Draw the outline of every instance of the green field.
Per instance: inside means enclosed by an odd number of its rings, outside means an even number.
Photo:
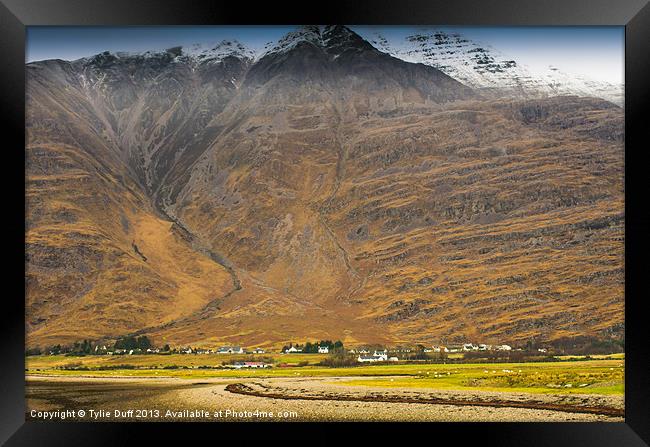
[[[201,366],[216,367],[222,366],[222,363],[230,363],[238,361],[267,361],[275,365],[286,364],[296,366],[305,362],[310,365],[314,365],[327,358],[328,354],[290,354],[271,353],[267,354],[197,354],[145,355],[104,355],[96,356],[92,355],[79,357],[58,355],[48,356],[37,356],[27,357],[26,364],[28,369],[51,369],[77,365],[92,368],[117,366],[126,364],[136,367],[162,368],[166,366],[193,367]]]
[[[593,360],[572,360],[553,362],[519,363],[449,364],[396,364],[368,365],[344,368],[333,368],[314,366],[327,355],[283,354],[254,355],[187,355],[95,356],[79,357],[49,356],[27,357],[26,373],[53,376],[120,377],[173,377],[186,379],[254,377],[351,377],[350,381],[336,382],[353,386],[392,387],[414,387],[448,389],[474,389],[504,391],[522,391],[534,393],[565,393],[624,394],[624,357]],[[215,369],[225,361],[261,359],[273,359],[275,366],[269,369]],[[289,367],[278,367],[287,363]],[[297,367],[306,362],[307,366]]]
[[[373,379],[351,380],[337,383],[355,386],[394,387],[452,389],[479,389],[489,391],[516,391],[532,393],[556,393],[569,394],[574,393],[597,394],[624,394],[624,366],[622,360],[598,360],[594,361],[585,361],[538,363],[483,364],[450,365],[445,368],[424,369],[418,368],[417,374],[406,377],[378,377]]]

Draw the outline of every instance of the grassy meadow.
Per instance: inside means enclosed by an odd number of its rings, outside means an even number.
[[[422,368],[412,365],[412,374],[406,377],[378,377],[371,379],[354,379],[338,383],[357,386],[452,389],[479,389],[489,391],[515,391],[533,393],[553,393],[570,394],[574,393],[595,394],[624,394],[624,366],[622,360],[595,360],[587,361],[529,363],[439,365],[435,368]]]
[[[584,360],[568,358],[553,362],[513,363],[419,364],[381,364],[339,368],[324,367],[316,365],[328,355],[309,354],[216,355],[175,355],[89,356],[84,357],[44,356],[27,357],[26,372],[33,375],[103,377],[172,377],[184,379],[271,377],[350,377],[350,380],[337,381],[338,384],[365,387],[392,387],[505,391],[522,391],[532,393],[549,393],[624,394],[624,355],[602,356],[598,359]],[[274,363],[274,367],[266,369],[217,369],[225,362],[262,359]]]
[[[143,368],[186,367],[191,368],[203,366],[208,367],[220,367],[224,364],[240,361],[265,361],[275,365],[286,364],[292,366],[297,366],[303,364],[315,365],[329,356],[325,354],[294,354],[267,353],[263,354],[181,354],[159,355],[108,355],[70,356],[60,355],[27,357],[27,369],[59,369],[66,366],[71,367],[78,366],[91,368],[106,367],[113,367],[127,364],[137,368]]]

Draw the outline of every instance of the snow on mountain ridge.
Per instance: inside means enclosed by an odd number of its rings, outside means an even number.
[[[510,95],[526,98],[538,96],[575,95],[600,97],[620,105],[623,103],[623,86],[563,72],[556,67],[550,66],[545,71],[533,70],[508,57],[489,45],[473,41],[458,33],[450,33],[438,30],[432,30],[407,36],[403,41],[389,41],[385,36],[376,32],[366,38],[380,50],[406,61],[434,66],[448,75],[473,88],[497,95]]]
[[[256,56],[255,52],[235,39],[231,40],[223,40],[219,42],[211,44],[196,43],[188,47],[180,46],[173,47],[161,50],[150,50],[139,52],[131,52],[119,51],[115,52],[107,51],[91,56],[82,58],[74,62],[82,62],[86,64],[90,64],[110,60],[116,60],[132,58],[155,59],[172,55],[171,61],[193,61],[199,63],[218,63],[227,57],[231,56],[244,59],[254,60]]]
[[[254,51],[236,40],[223,40],[213,46],[206,47],[204,44],[194,44],[183,53],[196,57],[204,62],[210,60],[221,60],[229,56],[233,56],[254,60],[256,55]]]
[[[624,92],[623,85],[590,79],[583,75],[569,74],[553,66],[543,69],[532,69],[505,55],[489,45],[471,40],[460,34],[433,29],[390,40],[378,32],[370,33],[360,30],[352,30],[342,25],[308,25],[297,28],[275,42],[270,42],[263,48],[250,48],[235,39],[229,39],[213,44],[194,44],[187,47],[179,46],[167,49],[141,52],[106,52],[79,60],[84,62],[102,65],[122,58],[139,57],[175,62],[185,61],[193,65],[219,63],[229,55],[255,62],[267,55],[287,52],[299,45],[305,43],[321,48],[334,58],[346,51],[358,51],[372,47],[380,51],[408,62],[425,64],[436,68],[464,84],[491,96],[511,96],[519,98],[545,97],[563,95],[593,96],[603,98],[619,105],[623,104]]]

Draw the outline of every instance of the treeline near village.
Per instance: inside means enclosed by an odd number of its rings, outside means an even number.
[[[108,347],[104,344],[95,343],[86,339],[80,342],[75,342],[71,345],[63,345],[59,344],[48,347],[42,350],[38,347],[25,350],[27,355],[40,355],[44,354],[55,355],[78,355],[105,354]],[[109,345],[110,349],[115,350],[128,351],[132,350],[137,351],[144,352],[155,347],[147,336],[139,336],[141,337],[130,336],[121,338],[117,339],[113,345]],[[159,351],[168,352],[172,352],[168,343]]]
[[[590,355],[600,355],[624,352],[624,340],[610,339],[599,339],[586,337],[560,340],[543,352],[539,352],[537,344],[531,341],[511,351],[473,351],[463,352],[462,356],[450,355],[445,352],[431,352],[422,344],[415,345],[406,349],[398,347],[391,349],[381,345],[366,345],[368,349],[386,350],[399,356],[399,362],[446,363],[519,362],[554,361],[561,355],[581,355],[588,359]],[[207,353],[201,349],[173,348],[168,343],[158,349],[147,336],[126,336],[116,340],[113,344],[101,344],[86,340],[65,346],[57,345],[48,347],[43,350],[36,348],[26,350],[26,355],[55,355],[78,356],[116,354],[143,354],[166,355],[188,353],[196,354]],[[317,354],[320,347],[328,347],[328,355],[318,363],[328,367],[358,366],[357,355],[346,350],[342,341],[322,340],[318,342],[306,342],[302,344],[289,343],[283,347],[281,352],[287,352],[292,346],[301,350],[297,354]],[[309,362],[299,362],[297,366],[306,366]],[[252,358],[254,354],[246,353]]]

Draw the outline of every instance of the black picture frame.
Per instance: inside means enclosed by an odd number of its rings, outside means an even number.
[[[461,441],[473,438],[483,445],[518,446],[606,446],[640,446],[650,444],[650,387],[647,382],[650,372],[650,325],[644,321],[644,275],[647,269],[648,246],[644,234],[650,222],[645,201],[648,181],[642,154],[647,147],[647,126],[643,112],[650,108],[650,86],[650,5],[644,0],[518,0],[446,1],[405,0],[400,2],[380,1],[334,1],[314,3],[310,9],[305,2],[268,3],[159,0],[0,0],[0,115],[5,125],[3,157],[8,157],[2,172],[5,209],[3,220],[10,232],[3,240],[7,263],[4,293],[1,315],[0,440],[8,445],[62,445],[123,444],[142,436],[187,432],[188,424],[45,423],[25,422],[24,371],[24,302],[18,296],[24,292],[24,199],[24,157],[20,156],[19,147],[24,145],[25,27],[32,25],[192,25],[219,24],[397,24],[466,25],[625,25],[625,53],[625,232],[626,386],[624,423],[563,423],[437,424],[434,428],[427,424],[410,425],[407,429],[430,434],[433,440],[441,441],[450,435]],[[250,438],[256,432],[270,438],[288,436],[280,425],[257,424],[254,431],[251,424],[239,435]],[[218,424],[191,424],[191,432],[214,432]],[[321,426],[300,434],[311,438],[316,431],[333,429]],[[377,424],[354,431],[377,434]],[[379,433],[388,427],[382,424]]]

